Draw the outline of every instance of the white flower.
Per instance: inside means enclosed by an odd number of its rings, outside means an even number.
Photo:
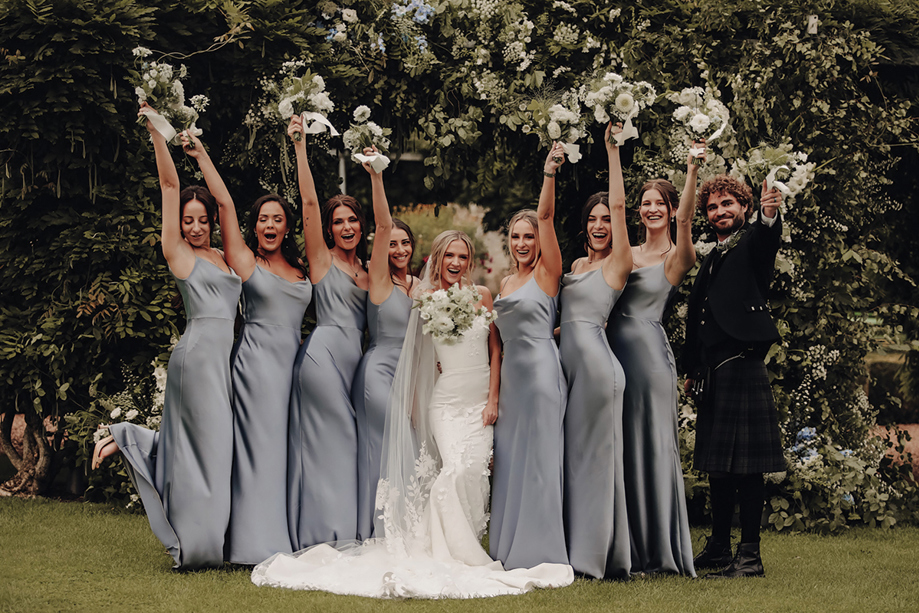
[[[358,20],[357,12],[353,9],[342,9],[342,19],[347,22],[352,23],[356,23]]]
[[[284,118],[288,119],[293,116],[294,113],[292,103],[289,99],[284,99],[279,102],[278,107],[279,114]]]
[[[146,93],[144,89],[139,86],[135,88],[135,94],[136,94],[138,98],[138,102],[145,102],[146,100]]]
[[[706,115],[702,113],[696,113],[689,122],[689,126],[698,133],[702,133],[711,123],[710,118]]]
[[[594,110],[594,116],[598,123],[606,124],[610,121],[610,117],[606,111],[602,106],[597,106]]]
[[[320,92],[315,94],[309,94],[307,98],[310,104],[319,111],[331,112],[334,108],[334,105],[327,94],[324,92]]]
[[[556,140],[561,137],[561,129],[558,123],[554,121],[550,121],[547,126],[547,130],[548,134],[551,139]]]
[[[526,124],[525,124],[521,126],[521,130],[524,134],[528,134],[532,129],[530,125]]]
[[[634,106],[634,98],[630,94],[626,93],[620,93],[616,98],[615,103],[615,107],[623,113],[629,113]]]
[[[122,412],[121,408],[116,407],[116,408],[111,411],[110,416],[111,419],[115,419],[119,418]]]
[[[373,135],[379,137],[383,136],[383,130],[379,125],[374,122],[368,122],[367,125],[368,128]]]
[[[333,36],[333,40],[337,42],[343,42],[347,40],[347,35],[345,32],[338,30]]]
[[[692,111],[689,107],[684,105],[677,108],[673,115],[676,120],[680,122],[685,122],[689,117]]]
[[[130,409],[125,415],[125,419],[129,421],[131,421],[137,417],[139,413],[137,409]]]
[[[363,122],[368,120],[371,113],[370,108],[364,105],[359,105],[354,111],[353,116],[355,121],[359,122]]]
[[[152,54],[152,51],[147,48],[139,46],[132,50],[132,53],[137,57],[142,57],[140,58],[146,57]]]
[[[312,79],[312,82],[317,86],[319,90],[324,90],[325,86],[323,78],[319,75],[315,75]]]

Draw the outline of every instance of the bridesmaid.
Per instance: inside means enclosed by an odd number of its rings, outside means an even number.
[[[563,421],[568,392],[554,338],[558,307],[559,280],[562,274],[562,258],[553,223],[555,203],[555,177],[564,159],[563,148],[555,143],[544,164],[544,178],[537,211],[522,210],[513,215],[508,226],[508,246],[516,271],[502,281],[501,292],[493,305],[499,316],[495,322],[503,342],[499,415],[494,432],[495,453],[489,538],[491,557],[503,562],[505,569],[530,568],[544,562],[568,564],[562,511],[563,483]]]
[[[313,286],[318,324],[300,348],[294,366],[290,405],[288,468],[288,523],[292,549],[296,551],[320,543],[357,538],[357,431],[350,393],[355,372],[361,358],[369,277],[363,266],[367,251],[363,216],[359,203],[345,194],[332,197],[321,210],[306,155],[305,140],[294,141],[310,280]],[[302,131],[301,119],[294,115],[288,129],[289,136]]]
[[[209,189],[217,201],[227,262],[242,280],[242,325],[231,359],[233,390],[234,437],[231,512],[226,545],[226,559],[233,563],[254,565],[281,551],[292,552],[287,526],[286,494],[288,413],[293,363],[300,345],[303,316],[312,296],[312,288],[292,234],[293,214],[287,202],[277,194],[264,195],[255,202],[248,217],[248,241],[241,233],[233,200],[207,152],[196,137],[192,137],[196,146],[186,151],[196,159]]]
[[[128,471],[143,502],[152,530],[174,558],[176,569],[193,569],[224,564],[224,539],[230,513],[230,477],[233,433],[229,358],[233,343],[234,321],[242,282],[229,268],[220,251],[210,247],[211,233],[216,221],[216,205],[209,191],[196,185],[180,191],[178,176],[164,137],[148,123],[155,151],[162,197],[162,250],[184,301],[187,320],[186,331],[172,353],[168,366],[163,416],[159,433],[127,422],[110,425],[111,437],[99,441],[94,452],[93,469],[106,457],[121,450]],[[150,115],[156,112],[144,103],[139,115]]]
[[[569,560],[576,573],[595,578],[628,578],[631,566],[622,451],[622,401],[625,384],[623,370],[610,349],[603,327],[625,284],[633,265],[625,221],[625,196],[618,149],[610,140],[610,134],[621,129],[608,126],[605,141],[609,162],[609,192],[595,194],[588,199],[582,214],[582,227],[587,236],[590,256],[574,262],[571,273],[562,278],[561,301],[560,347],[561,362],[570,388],[564,423],[565,435],[564,511]]]
[[[647,182],[641,189],[639,215],[646,241],[632,248],[633,270],[608,322],[607,335],[612,349],[623,367],[628,384],[625,391],[623,413],[625,482],[631,543],[631,572],[636,573],[674,573],[695,576],[679,448],[677,408],[677,375],[674,357],[661,321],[667,304],[696,260],[691,231],[699,165],[688,162],[686,181],[679,204],[676,189],[669,181],[658,179]],[[675,222],[675,244],[671,237],[671,222]]]
[[[377,484],[380,477],[382,442],[387,405],[395,371],[400,355],[413,302],[409,295],[418,281],[411,273],[411,262],[415,246],[415,238],[409,226],[400,220],[392,218],[385,193],[382,175],[365,164],[371,178],[375,227],[374,244],[369,265],[369,290],[367,306],[367,320],[370,342],[356,373],[352,390],[352,400],[356,416],[358,452],[358,528],[357,537],[362,540],[374,537],[373,522]],[[377,151],[373,148],[364,150],[364,155],[371,155]]]

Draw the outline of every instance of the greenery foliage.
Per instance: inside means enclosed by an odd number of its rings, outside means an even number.
[[[724,168],[754,146],[789,142],[818,165],[812,188],[788,204],[771,305],[783,338],[767,358],[788,450],[804,428],[815,428],[819,468],[789,450],[789,473],[774,488],[772,523],[779,529],[838,529],[854,521],[884,525],[917,517],[916,488],[884,456],[874,435],[874,411],[863,391],[865,354],[879,342],[866,313],[883,323],[891,339],[919,355],[917,268],[907,257],[915,239],[898,242],[895,220],[906,218],[916,181],[908,167],[919,159],[915,106],[919,3],[853,0],[804,4],[790,0],[717,2],[713,0],[569,0],[432,0],[427,3],[381,0],[219,2],[212,0],[93,3],[86,0],[8,0],[0,11],[0,160],[3,164],[0,215],[0,413],[27,413],[31,424],[90,407],[89,384],[97,379],[100,392],[114,395],[124,388],[119,365],[143,372],[183,323],[171,303],[174,292],[158,247],[158,195],[150,147],[135,121],[132,48],[142,44],[174,63],[187,63],[189,90],[206,94],[212,102],[198,124],[241,210],[266,190],[277,190],[297,201],[284,125],[261,114],[264,79],[274,78],[283,62],[299,58],[321,77],[336,104],[331,123],[344,128],[357,105],[369,105],[378,124],[392,128],[394,170],[402,153],[421,153],[427,204],[474,201],[489,209],[485,224],[495,229],[512,211],[537,199],[543,158],[527,104],[569,92],[612,69],[632,81],[647,80],[662,94],[705,85],[729,107],[732,127],[713,147],[711,168]],[[623,147],[627,188],[633,199],[644,180],[679,169],[678,144],[670,138],[673,106],[662,97],[635,121],[641,137]],[[558,190],[560,235],[568,262],[581,253],[577,209],[589,193],[604,189],[602,124],[588,123],[594,145],[582,140],[583,160],[564,166]],[[320,198],[337,192],[339,155],[325,152],[338,141],[313,138],[308,145]],[[670,323],[675,352],[679,355],[685,309],[678,305]],[[692,437],[692,405],[684,403],[682,437]],[[704,495],[704,481],[687,472],[688,492]],[[700,218],[694,231],[701,251],[711,241]],[[181,167],[183,183],[196,181],[187,166]],[[818,17],[816,34],[806,31],[811,14]],[[29,490],[40,492],[48,476]]]

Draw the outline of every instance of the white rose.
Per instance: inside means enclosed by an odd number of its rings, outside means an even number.
[[[600,106],[597,106],[594,111],[594,116],[598,123],[605,124],[610,121],[610,117],[604,108]]]
[[[580,136],[580,132],[579,131],[576,127],[572,127],[569,131],[569,135],[568,136],[569,142],[573,142],[577,140]]]
[[[680,122],[685,122],[689,117],[692,111],[689,107],[684,105],[677,108],[674,112],[674,119]]]
[[[341,31],[337,31],[333,37],[333,40],[337,42],[343,42],[347,40],[347,35],[345,32]]]
[[[130,421],[137,417],[139,413],[136,409],[130,409],[125,415],[125,419],[129,421]]]
[[[442,333],[446,333],[452,330],[454,326],[453,321],[449,317],[445,316],[440,316],[431,322],[432,328],[438,332]]]
[[[324,81],[322,77],[318,75],[315,75],[312,80],[312,82],[321,90],[325,89]]]
[[[116,408],[111,411],[110,415],[111,419],[115,419],[119,418],[122,412],[121,408]]]
[[[704,114],[698,113],[690,120],[689,124],[692,129],[699,133],[701,133],[706,130],[709,126],[711,122],[710,118]]]
[[[371,113],[370,108],[364,105],[359,105],[355,110],[353,114],[355,121],[359,122],[363,122],[369,119]]]
[[[615,104],[616,108],[623,113],[629,113],[634,106],[634,98],[630,94],[626,93],[621,93],[616,97]]]
[[[315,94],[311,94],[307,96],[308,101],[313,107],[319,111],[331,112],[334,108],[334,105],[328,96],[325,92],[320,92]]]
[[[382,128],[373,122],[368,122],[367,126],[373,135],[379,137],[383,135]]]
[[[561,129],[558,123],[552,120],[547,126],[547,130],[549,138],[556,140],[561,137]]]
[[[288,119],[293,116],[294,113],[292,104],[289,99],[284,99],[279,102],[278,109],[279,113],[282,118]]]
[[[358,21],[358,17],[356,11],[352,9],[342,9],[342,19],[347,22],[354,23]]]

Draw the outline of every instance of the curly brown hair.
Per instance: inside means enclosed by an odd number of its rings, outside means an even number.
[[[745,219],[749,220],[753,213],[753,196],[752,191],[747,184],[729,175],[719,175],[707,181],[701,186],[700,195],[698,202],[698,208],[707,219],[707,205],[709,200],[712,195],[720,193],[726,193],[736,198],[738,202],[741,206],[746,208],[745,213]]]

